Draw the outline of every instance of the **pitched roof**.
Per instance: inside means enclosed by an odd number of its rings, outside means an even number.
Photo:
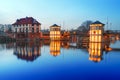
[[[17,19],[15,23],[11,25],[17,25],[30,24],[34,24],[41,25],[41,23],[40,23],[32,17],[27,17],[25,18]]]
[[[50,27],[61,27],[56,24],[54,24]]]
[[[91,24],[102,24],[105,25],[99,21],[96,21]]]

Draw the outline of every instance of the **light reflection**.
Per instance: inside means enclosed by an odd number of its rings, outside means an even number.
[[[98,43],[92,42],[90,43],[89,44],[89,60],[97,62],[101,61],[102,59],[103,48],[102,43]]]
[[[61,44],[60,46],[60,41],[51,41],[50,44],[50,53],[52,56],[56,56],[60,55],[60,50]]]
[[[62,41],[64,42],[60,42],[62,43],[62,47],[66,49],[69,49],[70,45],[70,43],[66,41]]]

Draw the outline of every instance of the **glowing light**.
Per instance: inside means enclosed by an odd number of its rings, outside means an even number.
[[[89,26],[94,27],[98,26],[102,27],[104,25],[102,24],[92,24]]]
[[[102,57],[101,58],[102,54],[102,43],[96,43],[92,42],[94,43],[89,43],[89,53],[90,57],[89,55],[89,60],[97,62],[101,61]]]
[[[101,58],[102,54],[102,43],[103,31],[103,27],[104,25],[103,24],[99,24],[99,21],[98,24],[94,24],[94,23],[90,25],[90,38],[89,49],[89,53],[90,57],[89,55],[89,60],[95,61],[98,62],[103,58]]]
[[[60,55],[60,41],[51,41],[50,46],[50,54],[54,56],[56,56]]]
[[[61,35],[60,30],[60,26],[51,26],[50,29],[50,39],[53,40],[60,40]]]
[[[91,24],[90,27],[90,42],[102,42],[103,30],[103,24]]]

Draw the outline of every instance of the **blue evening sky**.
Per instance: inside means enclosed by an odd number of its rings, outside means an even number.
[[[76,29],[79,25],[80,27],[81,23],[87,20],[91,20],[94,21],[98,20],[106,24],[107,20],[107,16],[108,18],[109,24],[111,24],[112,25],[107,28],[112,29],[119,29],[120,31],[120,0],[0,0],[0,24],[11,24],[15,22],[16,20],[17,19],[22,18],[27,16],[29,17],[33,17],[39,21],[41,24],[42,22],[42,29],[50,28],[48,27],[55,23],[62,26],[63,29],[72,29],[70,28]],[[63,26],[64,23],[64,28]]]

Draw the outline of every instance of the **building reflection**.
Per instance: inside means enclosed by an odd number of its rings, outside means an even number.
[[[70,45],[71,44],[67,41],[62,41],[61,44],[62,47],[66,49],[69,49]]]
[[[51,41],[50,44],[50,54],[53,56],[59,56],[60,54],[60,48],[61,46],[60,41]]]
[[[41,43],[37,44],[39,43],[29,42],[30,43],[26,42],[16,42],[15,45],[14,51],[14,55],[15,55],[20,59],[28,61],[33,61],[39,57],[40,55],[41,57]]]
[[[96,62],[100,62],[102,60],[103,50],[103,44],[99,42],[99,43],[94,42],[90,42],[89,45],[89,60]]]

